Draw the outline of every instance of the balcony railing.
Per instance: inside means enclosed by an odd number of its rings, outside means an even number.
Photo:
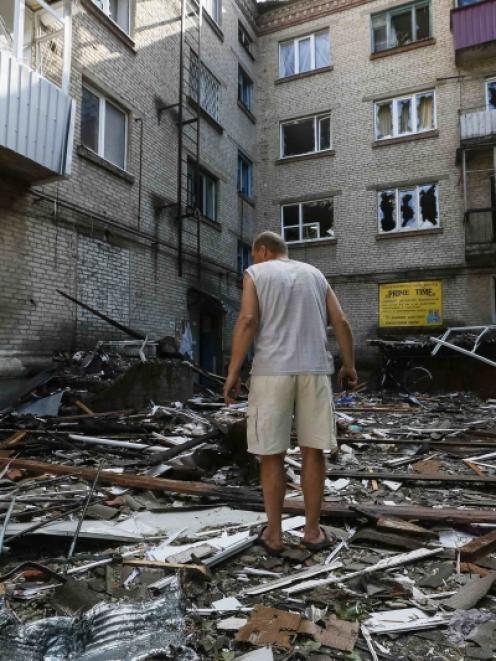
[[[496,41],[496,0],[483,0],[482,2],[460,7],[452,10],[451,19],[455,50],[457,53],[457,59],[463,56],[463,52],[470,49],[486,46]],[[492,54],[489,50],[486,54],[490,55]]]
[[[460,130],[461,140],[473,140],[494,137],[496,138],[496,110],[491,110],[479,108],[460,112]]]

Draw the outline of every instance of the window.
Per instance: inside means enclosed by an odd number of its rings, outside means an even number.
[[[320,32],[279,44],[279,61],[280,77],[282,78],[329,66],[331,62],[330,49],[330,34],[328,29]]]
[[[430,229],[439,227],[438,192],[438,185],[433,183],[422,185],[382,191],[378,195],[378,213],[379,233],[385,233]]]
[[[282,158],[328,150],[331,148],[331,123],[330,114],[324,114],[282,123],[281,127],[280,144],[281,142],[280,155]]]
[[[377,140],[424,132],[435,129],[436,125],[436,118],[435,95],[434,91],[428,91],[409,96],[375,103],[375,136]]]
[[[417,41],[431,37],[430,1],[422,0],[384,12],[372,16],[372,49],[374,53],[397,47],[401,47]]]
[[[130,29],[130,0],[93,0],[94,3],[125,32],[129,35]]]
[[[285,241],[289,243],[303,241],[315,241],[321,239],[325,239],[334,238],[333,225],[334,220],[333,205],[332,199],[321,200],[285,205],[281,206],[281,214],[282,234]]]
[[[188,206],[199,211],[204,216],[212,220],[217,220],[217,180],[203,170],[198,170],[198,175],[197,184],[195,187],[195,180],[197,171],[194,161],[188,161],[187,186],[187,192]]]
[[[200,107],[214,119],[219,123],[219,95],[220,85],[215,77],[203,63],[199,63],[198,57],[194,51],[190,50],[190,92],[193,99]]]
[[[214,21],[220,26],[221,21],[222,7],[221,0],[202,0],[202,5],[207,12]]]
[[[486,81],[486,104],[487,110],[496,110],[496,78]]]
[[[238,66],[238,99],[243,105],[246,109],[251,111],[253,104],[253,82],[246,73],[241,66]]]
[[[244,271],[252,264],[251,245],[243,242],[238,240],[237,249],[237,259],[238,275],[243,276]]]
[[[491,293],[492,305],[491,314],[493,323],[496,322],[496,275],[491,276]]]
[[[253,163],[239,152],[238,155],[238,191],[250,199],[253,195]]]
[[[251,56],[253,56],[252,51],[252,45],[253,41],[249,34],[240,21],[238,23],[238,41]]]
[[[127,114],[111,101],[94,90],[84,86],[82,95],[81,116],[81,140],[84,145],[108,161],[116,165],[122,169],[126,169],[127,153],[127,132],[128,118]]]

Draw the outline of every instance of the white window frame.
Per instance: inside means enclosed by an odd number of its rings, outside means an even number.
[[[441,228],[440,206],[439,196],[439,182],[434,181],[408,186],[385,188],[377,191],[377,221],[378,233],[382,235],[403,234],[407,234],[413,232],[422,232],[431,229],[437,229]],[[416,196],[415,200],[416,204],[417,223],[421,215],[420,194],[421,189],[429,186],[436,186],[436,207],[438,223],[432,227],[412,228],[408,227],[404,228],[401,227],[401,218],[400,197],[403,192],[415,190]],[[380,213],[380,207],[381,195],[386,192],[395,192],[395,216],[396,225],[395,229],[388,231],[384,231],[381,226]]]
[[[104,95],[90,84],[85,83],[81,86],[86,89],[99,99],[98,132],[98,148],[97,155],[114,166],[126,171],[128,162],[128,141],[129,119],[129,112],[117,103]],[[105,135],[106,107],[107,103],[115,108],[125,115],[124,137],[125,141],[124,146],[124,165],[122,166],[111,161],[105,157]],[[92,149],[88,147],[86,149]]]
[[[110,10],[110,0],[92,0],[95,5],[123,32],[129,36],[131,33],[131,8],[133,0],[128,0],[128,24],[129,28],[127,32],[111,15]]]
[[[492,83],[496,83],[496,76],[492,76],[492,77],[486,79],[485,84],[485,94],[486,110],[496,110],[489,107],[489,85]]]
[[[430,89],[408,95],[379,100],[374,103],[374,132],[375,140],[381,141],[386,140],[433,131],[437,129],[437,102],[435,89]],[[433,112],[434,126],[426,129],[418,129],[418,114],[417,101],[418,97],[429,95],[430,93],[433,97]],[[378,111],[379,107],[388,103],[392,105],[393,135],[380,137],[378,135]],[[412,130],[408,132],[399,133],[399,119],[398,106],[400,101],[410,100],[412,110],[411,115]]]
[[[320,202],[326,202],[331,201],[333,210],[334,210],[334,201],[332,197],[322,198],[284,204],[280,205],[280,216],[281,236],[285,238],[285,230],[297,228],[299,229],[299,239],[296,241],[291,241],[285,240],[288,245],[299,243],[315,243],[327,240],[333,237],[327,236],[320,236],[315,239],[302,238],[303,236],[303,228],[306,226],[312,226],[317,223],[303,223],[303,206],[307,204],[312,204]],[[299,209],[299,225],[284,226],[284,209],[287,207],[293,207],[298,205]],[[319,235],[320,233],[320,226],[319,228]]]
[[[290,77],[302,73],[306,73],[330,66],[332,62],[332,58],[330,36],[330,32],[329,27],[297,38],[279,42],[279,77],[282,78]],[[327,32],[329,39],[329,63],[322,67],[316,68],[315,63],[316,59],[315,42],[315,36],[323,33]],[[311,64],[310,69],[300,73],[299,60],[299,42],[307,40],[310,38],[310,48]],[[293,47],[295,69],[293,74],[284,75],[283,71],[282,48],[292,43]]]
[[[222,8],[222,0],[201,0],[202,7],[209,16],[217,25],[221,26]],[[215,12],[217,15],[217,17],[213,15],[213,13],[209,8],[209,3],[211,4],[212,8],[215,7]]]
[[[333,147],[332,140],[332,123],[331,112],[321,113],[323,114],[312,115],[291,120],[287,120],[280,123],[280,159],[288,160],[299,157],[316,153],[322,153],[332,151]],[[292,124],[296,124],[310,119],[313,119],[314,129],[314,149],[308,152],[304,152],[297,154],[285,156],[284,153],[284,127]],[[321,135],[321,121],[329,118],[330,126],[330,146],[324,149],[320,149]]]
[[[411,44],[421,41],[417,37],[417,27],[415,19],[415,10],[417,6],[428,5],[429,9],[429,21],[430,33],[428,38],[432,38],[433,27],[432,20],[432,7],[431,0],[414,0],[414,2],[404,4],[387,10],[374,13],[371,16],[371,34],[372,54],[379,53],[395,48],[398,48],[402,46],[388,46],[391,42],[391,18],[396,15],[404,13],[407,8],[410,7],[411,13],[412,39]],[[375,44],[373,23],[373,19],[379,16],[386,16],[386,41],[388,45],[385,49],[376,50]]]

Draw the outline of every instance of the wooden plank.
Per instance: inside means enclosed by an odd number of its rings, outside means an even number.
[[[492,484],[496,484],[496,477],[490,476],[481,477],[477,475],[469,475],[465,473],[452,475],[444,473],[428,474],[414,474],[403,472],[386,472],[376,471],[369,473],[362,471],[330,470],[325,474],[332,479],[340,478],[361,479],[359,480],[367,479],[388,480],[400,482],[416,482],[421,481],[467,483]]]
[[[207,566],[199,564],[185,564],[142,559],[130,559],[122,561],[124,565],[137,567],[156,568],[177,570],[185,569],[194,570],[199,572],[206,576],[210,576],[210,572]]]
[[[27,436],[28,432],[25,430],[21,431],[18,431],[11,436],[0,443],[0,449],[7,449],[15,447],[18,444]]]
[[[76,400],[75,403],[76,406],[87,415],[92,417],[96,414],[83,402],[79,400]]]
[[[460,556],[462,560],[471,562],[487,555],[496,550],[496,529],[487,534],[471,541],[460,548]]]

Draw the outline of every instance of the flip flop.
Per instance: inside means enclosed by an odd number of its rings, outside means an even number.
[[[272,547],[264,540],[262,536],[267,526],[262,526],[255,541],[255,543],[261,546],[266,551],[269,556],[274,557],[281,557],[284,550],[284,547],[280,549],[276,549]]]
[[[330,539],[326,531],[320,526],[320,530],[324,533],[324,537],[321,541],[312,543],[313,542],[308,542],[302,541],[303,545],[311,552],[317,552],[331,548],[334,544],[335,540],[334,539]]]

